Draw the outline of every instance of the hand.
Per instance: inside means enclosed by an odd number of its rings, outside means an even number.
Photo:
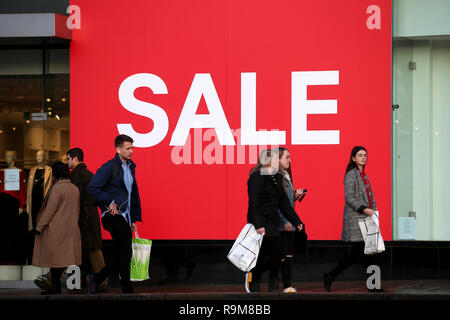
[[[136,223],[132,223],[131,226],[131,231],[133,232],[137,232],[137,227]]]
[[[117,204],[115,202],[113,203],[109,206],[109,210],[106,212],[109,212],[112,216],[113,214],[113,216],[118,214]]]
[[[375,212],[373,209],[367,208],[362,211],[369,216],[372,216]]]
[[[304,225],[303,224],[299,224],[301,225],[297,226],[299,232],[300,231],[302,230]]]
[[[305,197],[307,189],[303,189],[299,188],[301,189],[296,189],[294,193],[294,200],[296,201],[300,199],[304,199],[302,198]]]
[[[259,234],[264,235],[265,233],[265,228],[263,227],[258,229],[255,231]]]
[[[294,228],[292,224],[288,222],[284,224],[284,229],[287,231],[294,231]]]

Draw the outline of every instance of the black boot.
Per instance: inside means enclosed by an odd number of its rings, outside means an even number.
[[[250,292],[260,292],[260,282],[256,282],[252,281],[250,282],[249,283],[249,288]]]
[[[279,285],[278,278],[273,278],[269,279],[269,292],[279,292]]]
[[[130,281],[125,281],[121,280],[121,285],[122,293],[125,294],[133,294],[133,289]]]
[[[41,292],[42,296],[43,295],[61,294],[61,285],[60,278],[64,268],[51,268],[50,271],[52,280],[50,289]]]
[[[61,294],[61,284],[59,279],[52,279],[52,283],[51,288],[41,292],[41,295],[48,295],[57,294]]]
[[[323,277],[324,287],[327,292],[331,291],[331,285],[334,280],[334,277],[330,274],[324,274]]]

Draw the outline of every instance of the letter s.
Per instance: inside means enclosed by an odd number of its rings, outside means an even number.
[[[117,127],[120,134],[126,134],[133,138],[134,142],[134,146],[144,148],[156,145],[164,139],[168,131],[169,123],[166,112],[158,106],[151,103],[141,101],[135,98],[134,93],[135,90],[140,87],[147,87],[151,89],[154,94],[167,94],[168,92],[167,88],[163,80],[154,74],[144,73],[140,73],[129,76],[121,83],[118,94],[120,102],[124,108],[133,113],[147,117],[153,120],[154,124],[154,127],[152,131],[144,134],[138,133],[133,129],[131,124],[117,124]]]

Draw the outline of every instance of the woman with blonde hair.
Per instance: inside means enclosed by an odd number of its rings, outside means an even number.
[[[278,229],[280,222],[279,210],[295,228],[300,231],[304,226],[292,207],[283,187],[283,177],[278,169],[279,163],[278,154],[278,149],[266,149],[261,151],[257,165],[251,169],[248,181],[247,180],[249,201],[247,216],[247,222],[253,224],[257,232],[264,235],[260,251],[256,265],[246,276],[246,292],[259,292],[262,273],[269,269],[269,292],[278,292],[278,275],[283,253],[283,247],[280,233]]]

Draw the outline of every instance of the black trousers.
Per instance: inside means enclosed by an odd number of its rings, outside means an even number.
[[[379,255],[364,255],[364,248],[365,244],[362,240],[361,242],[352,242],[351,245],[350,251],[346,258],[339,263],[330,273],[330,274],[335,278],[349,267],[354,264],[358,262],[358,260],[362,260],[364,267],[366,268],[371,265],[377,265],[379,262]]]
[[[282,238],[279,236],[267,237],[269,236],[264,236],[261,247],[256,266],[251,270],[252,274],[252,282],[260,282],[262,273],[269,269],[269,278],[274,279],[278,278],[278,274],[281,261],[283,253],[283,249]]]
[[[61,279],[60,279],[62,274],[65,269],[66,268],[52,268],[54,267],[50,268],[50,272],[52,277],[52,289],[61,291]]]
[[[117,267],[120,275],[120,280],[123,293],[132,291],[130,280],[130,266],[132,255],[132,234],[130,226],[123,216],[106,214],[102,219],[102,224],[105,230],[107,230],[111,235],[114,245],[114,252],[112,261],[105,266],[100,272],[94,275],[94,280],[97,285],[101,284],[104,280],[116,271]]]
[[[280,231],[281,236],[283,245],[283,253],[281,267],[281,271],[283,283],[283,288],[287,288],[292,286],[292,267],[294,250],[295,242],[295,237],[296,231],[289,232],[291,231]]]

